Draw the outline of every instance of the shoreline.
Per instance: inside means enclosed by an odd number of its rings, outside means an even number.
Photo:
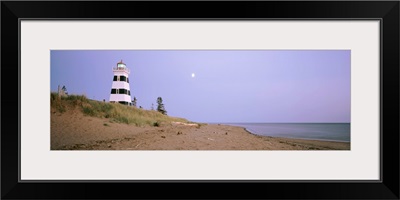
[[[246,128],[242,127],[240,128],[242,128],[247,132],[253,135],[264,137],[280,138],[284,139],[288,139],[305,140],[315,141],[332,142],[337,142],[346,143],[350,143],[350,141],[331,140],[317,139],[307,138],[303,138],[287,137],[283,137],[269,136],[261,135],[254,133],[253,133]],[[239,125],[238,127],[240,127]]]
[[[163,124],[159,127],[145,126],[141,127],[120,123],[113,122],[106,118],[100,118],[87,116],[80,112],[67,111],[63,113],[52,112],[50,132],[51,142],[50,150],[350,150],[350,142],[342,142],[324,141],[303,139],[283,138],[257,135],[248,131],[243,127],[231,125],[219,124],[202,124],[196,126],[192,124],[180,123]]]

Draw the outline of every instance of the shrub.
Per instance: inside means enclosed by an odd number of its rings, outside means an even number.
[[[156,121],[158,122],[154,122],[153,125],[155,127],[159,127],[160,126],[160,122]]]

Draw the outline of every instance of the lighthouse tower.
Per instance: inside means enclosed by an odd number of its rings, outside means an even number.
[[[131,99],[130,92],[129,79],[128,77],[130,72],[126,65],[121,61],[117,63],[117,65],[113,70],[113,75],[114,73],[113,79],[110,97],[110,102],[113,103],[118,103],[116,102],[126,105],[131,105]]]

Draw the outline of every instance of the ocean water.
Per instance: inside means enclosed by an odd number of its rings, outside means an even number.
[[[244,128],[248,131],[254,134],[264,136],[281,137],[290,138],[307,139],[318,140],[337,141],[341,141],[350,142],[350,123],[230,123],[229,125],[239,126]]]

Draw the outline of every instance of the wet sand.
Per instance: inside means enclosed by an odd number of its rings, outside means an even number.
[[[64,113],[59,113],[52,110],[51,115],[51,150],[350,150],[350,143],[346,142],[340,142],[308,140],[283,138],[260,136],[249,133],[244,128],[240,127],[224,125],[210,124],[198,126],[193,124],[185,124],[179,123],[163,124],[159,127],[141,127],[113,122],[109,119],[86,116],[78,110],[69,110]]]

